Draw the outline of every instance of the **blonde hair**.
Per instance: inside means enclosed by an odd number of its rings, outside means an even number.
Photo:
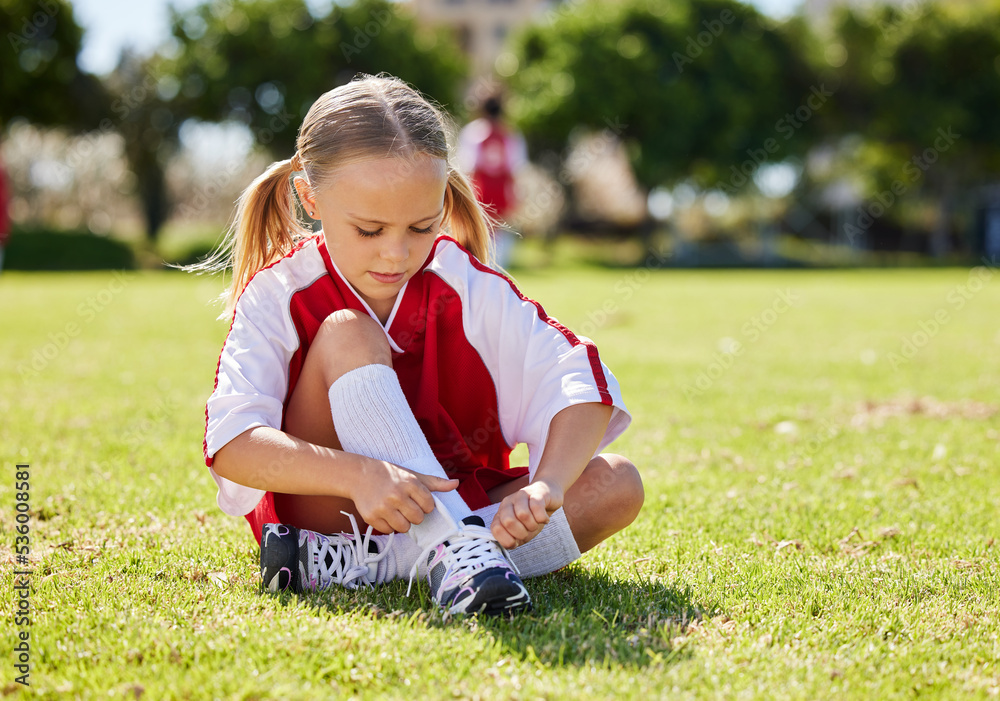
[[[360,75],[352,81],[320,96],[309,110],[297,135],[297,152],[291,159],[275,162],[244,191],[238,201],[235,219],[219,252],[194,269],[214,271],[231,267],[234,275],[225,296],[228,314],[234,309],[238,298],[255,273],[286,255],[302,240],[313,235],[305,222],[299,218],[291,180],[294,173],[303,171],[310,186],[317,189],[330,180],[338,167],[373,158],[397,157],[411,159],[424,155],[443,159],[449,164],[442,227],[484,264],[492,264],[491,232],[495,224],[478,201],[468,180],[449,162],[449,134],[454,132],[444,113],[413,88],[397,78],[382,74],[378,76]]]

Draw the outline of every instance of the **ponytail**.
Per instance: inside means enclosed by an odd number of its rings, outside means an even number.
[[[231,315],[242,292],[254,274],[291,251],[297,241],[309,234],[296,215],[291,190],[290,178],[295,170],[296,158],[275,162],[245,189],[238,200],[235,218],[227,233],[225,241],[215,254],[203,262],[187,269],[211,273],[232,267],[232,282],[224,295],[227,315]]]
[[[238,201],[236,219],[232,228],[233,243],[232,254],[233,279],[228,294],[228,310],[233,309],[239,296],[254,274],[291,251],[296,241],[306,235],[306,231],[295,215],[289,179],[294,171],[293,160],[276,161],[245,190]]]
[[[459,243],[467,249],[478,259],[487,266],[492,266],[494,261],[492,231],[497,225],[496,221],[486,212],[478,201],[470,183],[457,169],[449,168],[445,199],[445,210],[443,220],[448,223],[449,230]]]

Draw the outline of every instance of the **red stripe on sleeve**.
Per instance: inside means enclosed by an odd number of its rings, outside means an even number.
[[[590,341],[582,341],[570,330],[554,319],[548,316],[540,303],[524,295],[510,278],[485,265],[454,239],[442,235],[435,244],[435,249],[442,240],[450,241],[468,256],[470,262],[477,270],[497,276],[506,281],[513,291],[522,301],[530,303],[536,308],[539,318],[545,323],[559,331],[572,346],[584,345],[587,349],[588,356],[595,382],[603,404],[608,405],[613,405],[613,400],[608,388],[607,379],[602,366],[596,345]]]

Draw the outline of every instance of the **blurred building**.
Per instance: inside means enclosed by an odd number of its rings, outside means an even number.
[[[492,75],[507,38],[512,32],[540,16],[552,4],[547,0],[411,0],[418,21],[431,25],[442,25],[452,27],[463,50],[470,57],[474,78],[484,78]]]

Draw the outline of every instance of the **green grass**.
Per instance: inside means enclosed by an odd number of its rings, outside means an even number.
[[[617,698],[995,698],[1000,689],[1000,488],[1000,316],[1000,276],[993,276],[957,308],[969,270],[793,272],[688,272],[567,268],[521,272],[520,285],[567,325],[593,337],[618,377],[635,422],[612,448],[633,458],[645,478],[647,503],[634,525],[559,574],[528,581],[536,610],[514,621],[444,620],[420,594],[405,598],[405,581],[366,592],[335,592],[302,598],[261,596],[255,580],[256,546],[244,522],[221,513],[200,452],[205,408],[225,327],[208,301],[219,291],[215,280],[169,273],[4,274],[0,279],[2,315],[0,547],[3,558],[4,684],[13,680],[14,462],[31,462],[32,562],[31,689],[3,689],[48,698]],[[903,345],[942,310],[948,319],[908,360]],[[735,341],[744,344],[736,357],[719,355]],[[797,298],[786,310],[777,291]]]

